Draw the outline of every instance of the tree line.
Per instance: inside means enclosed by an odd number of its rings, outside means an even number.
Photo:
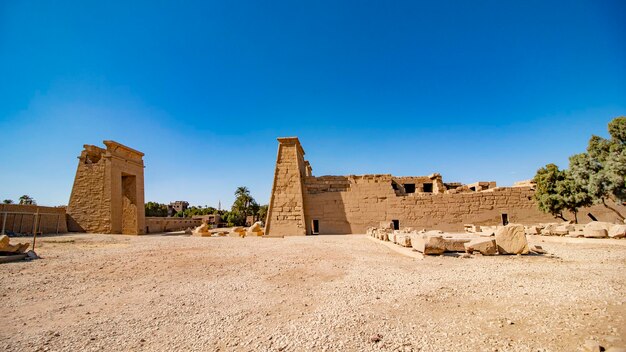
[[[27,195],[24,195],[19,198],[19,203],[17,204],[24,205],[35,205],[37,204],[35,200],[31,197]],[[11,199],[4,199],[3,202],[3,204],[14,204],[14,201]]]
[[[215,214],[220,216],[223,222],[230,226],[244,226],[248,216],[253,216],[261,221],[265,221],[267,214],[268,205],[259,205],[251,195],[247,187],[243,186],[237,188],[235,192],[235,200],[230,210],[222,210],[207,206],[192,206],[182,211],[178,212],[173,216],[189,218],[194,216],[209,215]],[[168,215],[168,205],[156,202],[147,202],[145,205],[145,215],[149,216],[164,217]]]
[[[540,209],[544,212],[549,213],[558,218],[565,220],[564,212],[571,212],[575,222],[579,221],[577,214],[580,208],[599,203],[614,212],[621,220],[625,219],[614,205],[626,203],[626,117],[619,117],[614,119],[608,124],[609,138],[607,139],[593,135],[589,140],[586,152],[569,156],[569,169],[559,169],[557,165],[550,163],[538,170],[534,178],[536,184],[535,199]]]

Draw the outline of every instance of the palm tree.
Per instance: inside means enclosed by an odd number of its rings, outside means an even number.
[[[31,197],[27,195],[24,195],[19,198],[19,204],[22,205],[31,205],[36,204],[35,200]]]
[[[12,204],[14,203],[13,200],[9,199],[4,199],[3,202],[3,204]]]

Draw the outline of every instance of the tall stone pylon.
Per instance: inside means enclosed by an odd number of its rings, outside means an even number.
[[[304,151],[297,137],[287,137],[283,138],[278,138],[279,146],[272,190],[265,229],[265,236],[270,237],[276,237],[306,235],[306,228],[304,212],[303,187],[303,179],[307,172],[307,166],[304,159]]]

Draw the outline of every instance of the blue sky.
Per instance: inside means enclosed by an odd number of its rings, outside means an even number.
[[[606,135],[606,124],[614,117],[626,114],[626,1],[342,1],[169,1],[2,1],[0,9],[0,198],[16,198],[27,193],[44,205],[67,204],[82,144],[101,144],[102,140],[112,139],[145,152],[146,200],[165,202],[182,199],[198,205],[230,206],[236,186],[247,185],[260,203],[268,202],[279,136],[299,136],[315,175],[389,173],[400,176],[440,172],[446,181],[496,180],[501,186],[532,177],[537,169],[550,161],[567,167],[567,156],[584,150],[590,134]]]

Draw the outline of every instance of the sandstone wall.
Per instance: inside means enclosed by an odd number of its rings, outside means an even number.
[[[74,232],[105,233],[111,233],[111,219],[110,210],[111,206],[110,189],[110,172],[106,172],[110,169],[110,160],[102,157],[96,158],[95,153],[91,159],[84,151],[80,157],[68,206],[68,230]],[[93,152],[104,154],[104,149],[99,150],[94,149]]]
[[[35,229],[35,217],[39,211],[37,225],[37,232],[47,234],[66,233],[67,229],[66,212],[65,208],[59,207],[50,207],[31,205],[1,204],[0,207],[0,231],[4,221],[5,231],[26,234],[32,234]]]
[[[188,228],[194,228],[201,225],[202,220],[198,219],[174,218],[160,217],[145,217],[146,233],[158,233],[176,231],[184,230]]]
[[[461,231],[464,223],[488,225],[501,224],[501,214],[506,213],[510,222],[525,223],[541,221],[552,221],[552,217],[540,212],[532,199],[533,191],[529,188],[500,188],[479,192],[455,194],[447,194],[413,193],[398,197],[391,186],[392,177],[388,175],[367,175],[360,176],[305,178],[305,216],[308,221],[319,220],[320,233],[364,233],[367,226],[377,226],[382,221],[398,220],[400,227],[411,227]],[[349,187],[344,186],[349,181]]]

